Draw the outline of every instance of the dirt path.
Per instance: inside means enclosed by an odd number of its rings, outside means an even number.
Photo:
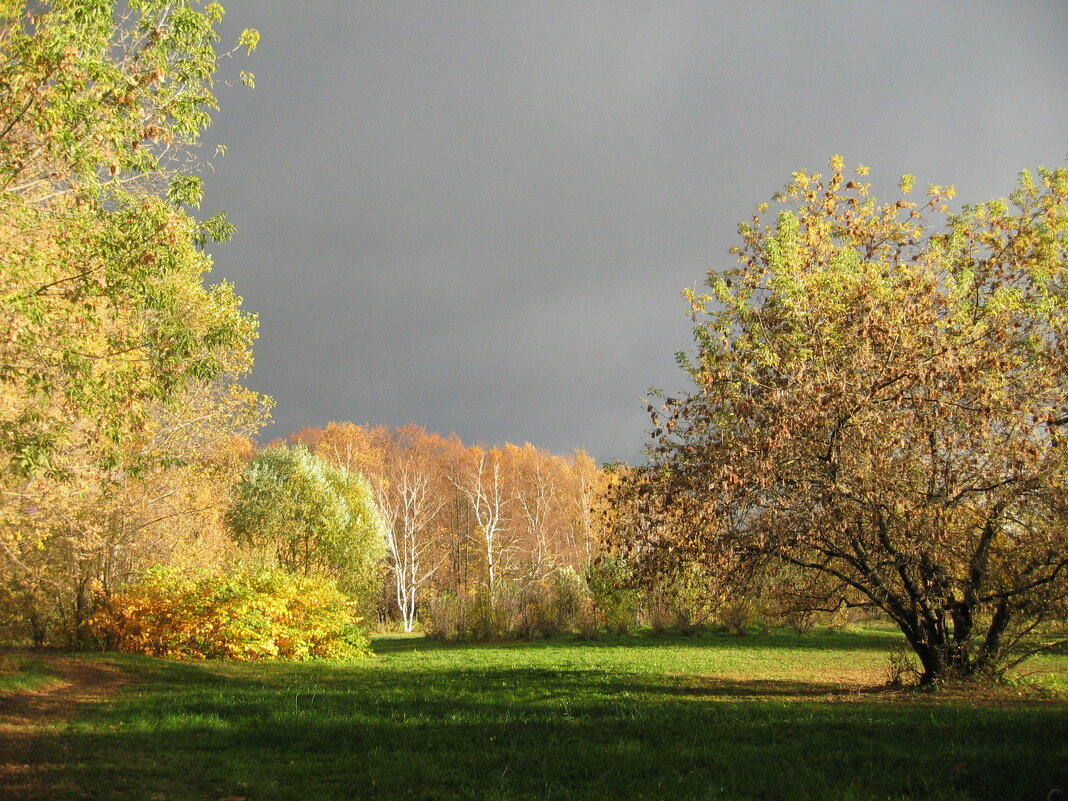
[[[55,757],[47,750],[48,728],[54,724],[77,717],[90,708],[101,703],[132,681],[130,675],[110,665],[83,661],[76,658],[34,654],[34,659],[45,663],[57,679],[43,688],[0,695],[0,797],[6,801],[42,801],[59,795],[77,794],[70,788],[53,788],[49,782],[49,759]]]

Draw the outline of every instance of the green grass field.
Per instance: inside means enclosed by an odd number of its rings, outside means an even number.
[[[1054,799],[1068,796],[1068,656],[1045,657],[1026,666],[1034,675],[1014,687],[970,692],[884,692],[888,647],[899,639],[889,632],[674,637],[641,635],[584,642],[563,639],[536,643],[447,645],[405,635],[376,638],[377,657],[356,663],[257,664],[168,662],[146,658],[95,656],[134,674],[136,678],[108,702],[89,704],[70,719],[48,725],[41,736],[54,797],[165,799],[566,799]]]

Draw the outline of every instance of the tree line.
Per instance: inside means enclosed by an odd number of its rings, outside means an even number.
[[[567,457],[555,455],[529,444],[495,446],[465,445],[454,435],[446,437],[413,425],[394,429],[334,422],[322,429],[304,429],[290,438],[331,464],[366,476],[385,524],[386,570],[378,607],[381,619],[396,617],[407,632],[412,630],[423,601],[482,597],[487,614],[509,594],[551,580],[563,569],[582,575],[600,552],[601,537],[595,511],[605,484],[604,471],[582,450]]]

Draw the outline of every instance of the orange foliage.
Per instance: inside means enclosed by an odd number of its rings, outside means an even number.
[[[105,607],[89,621],[90,629],[110,650],[176,658],[221,658],[241,660],[273,659],[348,658],[367,653],[367,641],[358,627],[359,618],[354,615],[351,602],[327,580],[290,574],[275,569],[241,570],[223,575],[204,573],[185,575],[155,568],[139,584],[111,598]]]

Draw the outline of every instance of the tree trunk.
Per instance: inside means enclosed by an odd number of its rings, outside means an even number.
[[[31,639],[34,649],[39,650],[44,649],[47,636],[47,629],[45,623],[40,617],[35,609],[31,609],[28,618],[30,629]]]
[[[917,636],[902,627],[910,646],[919,658],[922,669],[920,680],[921,685],[927,686],[947,681],[970,678],[984,671],[980,660],[972,658],[968,640],[956,640],[949,631],[944,629],[937,632],[924,631]]]

